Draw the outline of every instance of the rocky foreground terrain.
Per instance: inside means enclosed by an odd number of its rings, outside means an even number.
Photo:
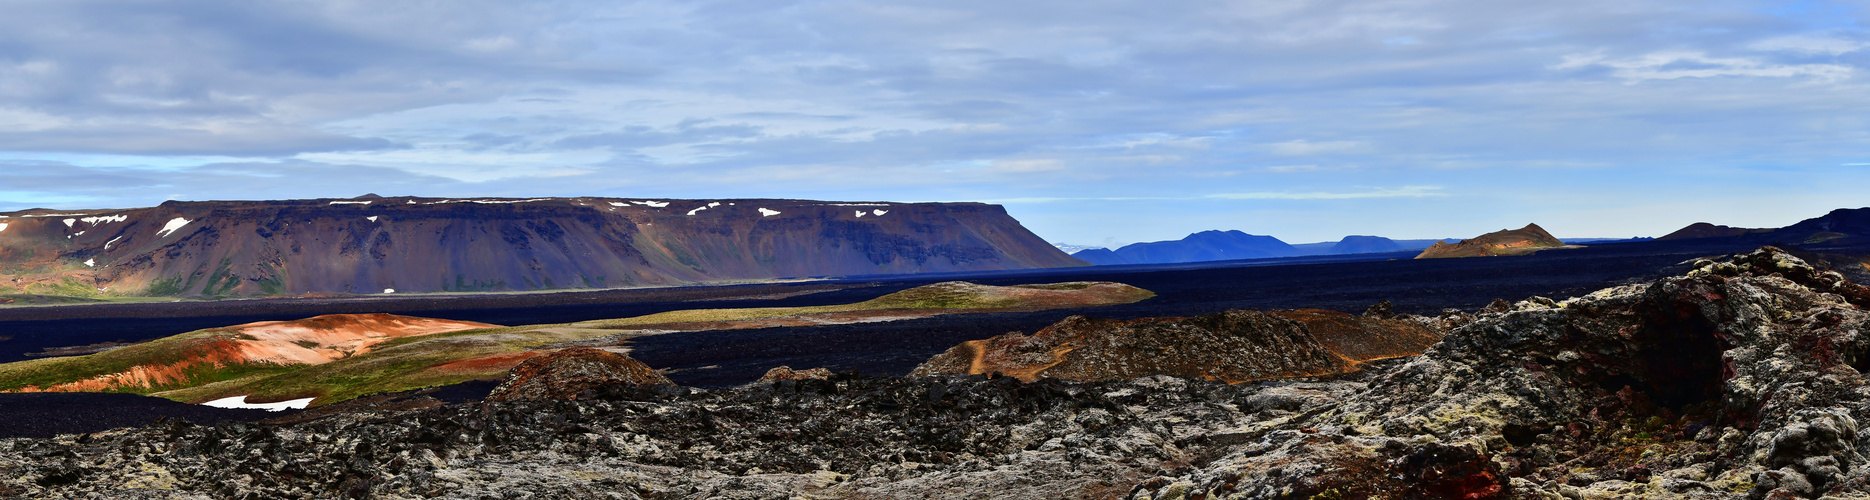
[[[1692,273],[1558,301],[1539,297],[1436,318],[1451,329],[1420,356],[1366,363],[1361,371],[1330,377],[1227,384],[1162,376],[1103,382],[1022,381],[1010,376],[792,377],[715,391],[616,383],[589,385],[568,399],[529,399],[444,405],[415,396],[376,406],[369,397],[352,406],[291,415],[277,422],[201,425],[172,421],[147,427],[48,439],[0,439],[0,496],[68,498],[1151,498],[1870,498],[1870,467],[1857,422],[1870,413],[1870,388],[1861,372],[1869,363],[1870,290],[1775,248],[1696,263]]]

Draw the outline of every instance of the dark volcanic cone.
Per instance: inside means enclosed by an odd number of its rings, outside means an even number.
[[[669,379],[641,362],[623,355],[591,348],[569,348],[548,355],[527,360],[510,371],[506,380],[485,399],[492,401],[505,401],[531,399],[573,399],[584,391],[608,385],[632,385],[636,386],[675,385]]]
[[[1069,317],[1030,336],[1015,332],[988,339],[966,342],[917,366],[911,375],[999,373],[1028,381],[1044,378],[1091,381],[1120,380],[1155,375],[1169,375],[1235,383],[1272,378],[1328,375],[1353,371],[1364,361],[1418,354],[1441,337],[1426,321],[1353,316],[1339,312],[1307,309],[1269,312],[1238,310],[1188,318],[1158,318],[1134,320],[1093,319],[1080,316]]]

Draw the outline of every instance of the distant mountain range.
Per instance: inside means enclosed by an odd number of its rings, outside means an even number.
[[[1425,249],[1441,239],[1394,240],[1378,236],[1348,236],[1339,241],[1293,245],[1270,236],[1254,235],[1235,230],[1226,231],[1210,230],[1192,234],[1180,240],[1137,243],[1124,246],[1115,250],[1093,247],[1083,247],[1070,255],[1095,265],[1154,264],[1285,257],[1393,252]],[[1057,245],[1063,248],[1071,245]]]
[[[151,208],[92,210],[30,210],[0,213],[0,292],[90,297],[103,295],[214,297],[297,295],[311,293],[464,292],[674,285],[732,280],[1085,266],[1037,237],[996,205],[973,203],[861,203],[766,199],[689,200],[597,197],[532,199],[383,197],[371,195],[354,199],[170,202]]]
[[[1742,228],[1698,222],[1657,239],[1674,240],[1712,238],[1732,238],[1759,243],[1814,244],[1870,244],[1870,207],[1852,209],[1836,209],[1822,216],[1809,219],[1781,228]]]

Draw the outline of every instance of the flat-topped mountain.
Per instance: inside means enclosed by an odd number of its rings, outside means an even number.
[[[1087,262],[1098,265],[1177,263],[1294,256],[1301,253],[1290,245],[1272,236],[1253,235],[1236,230],[1223,231],[1211,230],[1191,234],[1180,240],[1137,243],[1124,246],[1116,250],[1095,249],[1083,250],[1071,255]]]
[[[854,203],[769,199],[691,200],[616,198],[466,199],[368,196],[354,199],[168,202],[157,207],[119,210],[25,211],[0,214],[0,274],[16,290],[61,295],[246,296],[321,293],[457,292],[670,285],[713,281],[824,276],[1046,268],[1084,265],[1034,235],[997,205],[973,203]]]
[[[1521,255],[1544,249],[1566,247],[1565,243],[1554,237],[1536,224],[1529,224],[1523,228],[1515,230],[1501,230],[1451,244],[1440,242],[1436,243],[1418,255],[1416,259],[1484,256]]]

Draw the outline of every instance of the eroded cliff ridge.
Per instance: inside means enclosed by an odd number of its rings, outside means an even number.
[[[56,439],[0,439],[0,496],[206,498],[477,498],[524,490],[535,498],[1365,498],[1850,498],[1870,495],[1870,463],[1859,421],[1870,416],[1870,337],[1869,290],[1772,247],[1746,254],[1697,262],[1691,273],[1560,300],[1536,298],[1490,306],[1418,356],[1375,362],[1350,375],[1229,384],[1157,375],[1112,382],[948,376],[783,380],[706,392],[670,386],[603,385],[570,399],[467,403],[403,411],[335,412],[291,423],[195,425],[179,422]]]
[[[19,291],[56,295],[249,296],[318,293],[462,292],[663,285],[748,279],[1040,268],[1084,265],[1033,235],[997,205],[970,203],[852,203],[773,199],[695,200],[593,198],[470,199],[368,197],[344,200],[168,202],[154,208],[58,212],[34,210],[0,214],[0,272],[10,277],[3,285]]]

